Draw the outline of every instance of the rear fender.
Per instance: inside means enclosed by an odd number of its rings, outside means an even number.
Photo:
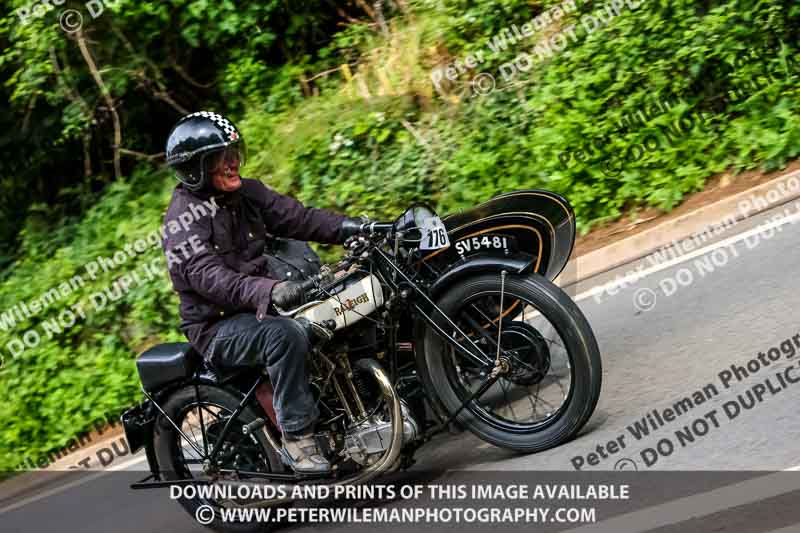
[[[160,468],[156,456],[154,446],[154,432],[155,424],[160,412],[152,400],[148,399],[123,413],[121,420],[131,455],[144,448],[150,470],[156,480],[160,479]],[[167,400],[172,393],[183,388],[188,385],[206,385],[220,387],[219,383],[211,375],[196,375],[191,378],[176,382],[172,382],[162,389],[152,393],[152,398],[161,404]]]

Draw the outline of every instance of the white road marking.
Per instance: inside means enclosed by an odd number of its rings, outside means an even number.
[[[800,212],[766,224],[760,225],[745,232],[730,237],[721,241],[706,246],[643,270],[629,274],[621,278],[594,287],[581,293],[573,299],[577,302],[592,297],[596,294],[603,293],[616,288],[630,285],[650,275],[677,265],[715,250],[738,242],[751,236],[783,225],[800,221]],[[487,449],[495,446],[489,443],[481,443],[477,449]]]
[[[594,524],[590,524],[570,530],[564,533],[638,533],[710,515],[730,508],[750,504],[790,492],[800,490],[800,476],[787,476],[786,472],[800,471],[800,464],[782,471],[711,490],[704,493],[696,494],[622,515]]]
[[[105,472],[111,472],[125,470],[131,466],[138,464],[147,464],[146,455],[142,454],[138,457],[136,457],[117,465],[107,469]]]
[[[103,476],[109,473],[124,470],[134,465],[142,463],[146,463],[146,457],[142,455],[101,471],[85,471],[87,475],[64,485],[56,487],[14,503],[0,509],[0,515],[60,493],[69,489],[77,487]],[[80,470],[75,470],[75,472],[85,472]],[[46,472],[41,475],[48,475]]]
[[[59,493],[74,487],[82,485],[101,476],[106,472],[96,472],[98,473],[91,474],[69,483],[54,488],[12,504],[0,510],[0,515],[10,512],[19,508]]]
[[[738,242],[756,234],[791,223],[800,222],[800,212],[766,224],[760,225],[745,232],[738,234],[662,263],[640,271],[631,273],[623,277],[604,284],[598,285],[576,296],[574,300],[579,301],[610,290],[632,284],[650,275],[682,263],[715,250]]]
[[[800,524],[794,524],[796,525],[789,526],[785,528],[782,528],[778,530],[774,530],[766,533],[797,533],[800,529]]]

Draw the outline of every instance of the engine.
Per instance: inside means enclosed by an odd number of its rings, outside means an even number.
[[[380,416],[374,415],[365,420],[348,428],[345,434],[345,447],[344,452],[355,462],[361,465],[366,466],[373,464],[386,451],[392,439],[392,423]],[[417,438],[419,431],[418,425],[412,416],[409,407],[401,399],[401,410],[403,418],[403,445]]]

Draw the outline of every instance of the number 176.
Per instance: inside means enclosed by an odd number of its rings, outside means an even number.
[[[428,233],[428,248],[440,247],[444,245],[447,240],[445,228],[435,228]]]

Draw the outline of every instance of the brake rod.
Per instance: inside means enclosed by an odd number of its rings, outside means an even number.
[[[430,429],[425,433],[424,438],[429,438],[440,431],[453,421],[468,404],[481,397],[500,377],[500,373],[493,371],[489,378],[461,404],[462,405],[442,423]]]

